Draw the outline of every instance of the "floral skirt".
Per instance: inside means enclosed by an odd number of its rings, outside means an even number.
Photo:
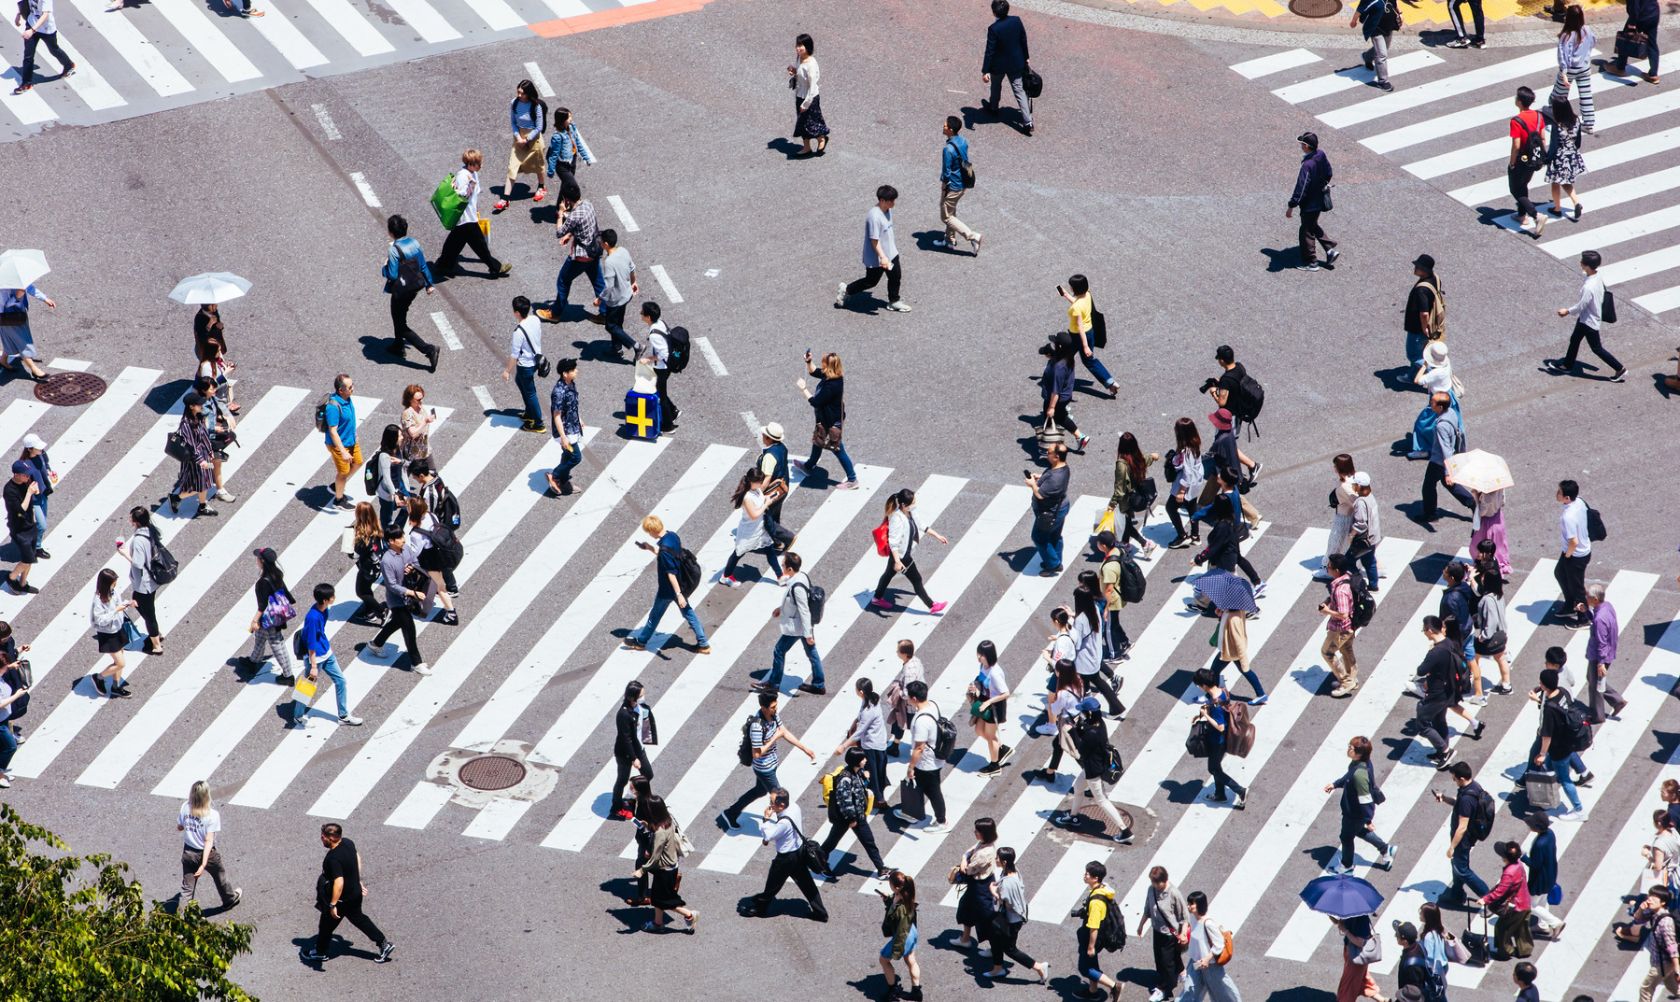
[[[821,109],[820,95],[811,99],[810,109],[801,109],[799,99],[795,97],[796,111],[796,122],[793,134],[794,138],[814,139],[828,136],[830,131]]]
[[[1578,148],[1571,146],[1562,146],[1546,168],[1546,180],[1551,183],[1572,184],[1580,174],[1584,173],[1587,169]]]

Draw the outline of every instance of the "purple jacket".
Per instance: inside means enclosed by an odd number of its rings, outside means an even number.
[[[1616,657],[1619,628],[1616,612],[1608,601],[1602,601],[1592,613],[1590,634],[1587,646],[1586,657],[1590,665],[1613,663]]]

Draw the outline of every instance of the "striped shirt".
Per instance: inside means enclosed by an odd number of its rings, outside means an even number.
[[[779,717],[773,717],[766,721],[761,713],[754,720],[749,731],[749,738],[755,749],[771,744],[765,755],[754,755],[752,768],[757,772],[773,772],[779,764],[779,755],[776,746],[770,743],[770,739],[781,727]]]

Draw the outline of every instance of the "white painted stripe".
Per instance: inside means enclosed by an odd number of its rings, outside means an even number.
[[[61,481],[86,457],[121,425],[123,416],[141,399],[161,372],[153,369],[126,366],[109,385],[102,396],[87,406],[67,431],[48,443],[48,452],[54,470],[60,474]]]
[[[50,409],[49,405],[30,396],[11,401],[0,415],[0,455],[10,455],[12,449],[31,429],[36,421]],[[4,600],[6,593],[0,591],[0,601]]]
[[[1643,982],[1650,969],[1648,952],[1644,949],[1633,951],[1633,958],[1622,977],[1607,997],[1611,1002],[1633,1002],[1638,999]]]
[[[654,277],[666,295],[670,303],[679,304],[685,302],[674,285],[663,265],[653,264],[650,269]]]
[[[247,18],[248,22],[296,69],[301,70],[326,64],[328,59],[298,28],[291,17],[285,11],[275,7],[275,0],[265,0],[266,16]]]
[[[1584,250],[1607,247],[1674,228],[1680,226],[1680,204],[1646,213],[1615,223],[1569,233],[1554,240],[1543,242],[1542,247],[1556,258],[1574,257]]]
[[[174,27],[179,34],[230,84],[261,77],[261,72],[205,14],[202,6],[191,0],[153,0],[153,5]]]
[[[503,840],[530,806],[530,801],[507,798],[497,798],[477,813],[462,834],[469,837],[497,841]]]
[[[1305,81],[1273,90],[1273,94],[1291,104],[1297,104],[1373,83],[1376,79],[1375,71],[1358,65]],[[1441,58],[1426,50],[1415,50],[1388,59],[1388,76],[1393,77],[1444,62]]]
[[[1400,90],[1317,115],[1320,120],[1333,127],[1344,128],[1428,104],[1438,100],[1458,98],[1475,90],[1555,69],[1555,49],[1548,47],[1543,50]]]
[[[330,141],[336,141],[342,139],[342,135],[337,128],[325,104],[315,103],[311,107],[319,123],[325,138]]]
[[[394,47],[378,28],[347,0],[306,0],[362,57],[393,52]]]
[[[1680,126],[1595,149],[1590,152],[1592,169],[1596,174],[1650,156],[1680,149]],[[1448,195],[1463,204],[1475,205],[1508,199],[1508,187],[1504,176],[1451,190]],[[1542,173],[1538,174],[1530,190],[1544,190],[1548,185]],[[1643,179],[1636,178],[1606,187],[1603,191],[1627,185],[1637,186]],[[1593,208],[1601,207],[1600,190],[1595,190],[1590,196]]]
[[[126,101],[115,90],[83,54],[60,34],[58,40],[60,46],[76,66],[77,72],[65,81],[91,110],[106,110],[125,105]],[[36,81],[41,81],[44,68],[38,60],[36,70]],[[38,58],[51,56],[44,48],[37,48]],[[21,35],[22,27],[14,23],[13,28]]]
[[[971,586],[996,575],[1012,582],[1016,575],[997,554],[1030,509],[1031,491],[1023,485],[1009,485],[1000,490],[957,540],[927,582],[930,594],[956,607]],[[857,704],[844,698],[827,700],[816,720],[800,738],[824,758],[816,761],[789,755],[778,768],[778,779],[797,804],[805,802],[805,791],[819,777],[819,761],[826,761],[830,750],[842,742],[857,713]],[[903,615],[843,683],[828,682],[831,693],[853,693],[859,679],[873,676],[883,687],[901,665],[895,650],[900,639],[907,639],[924,651],[933,632],[950,614],[950,607],[942,617]],[[755,820],[743,814],[743,831],[724,836],[700,863],[702,869],[741,873],[762,843]],[[929,678],[929,694],[936,707],[960,720],[965,688],[974,678],[973,647],[965,648],[941,676]],[[856,599],[836,605],[856,618],[872,596],[871,578],[878,578],[883,558],[868,552],[835,594]],[[733,769],[735,747],[724,739],[738,739],[738,728],[724,728],[712,745],[721,745],[712,777],[740,776],[739,768]],[[756,698],[745,702],[728,720],[742,720],[756,707]],[[925,489],[917,492],[919,512],[925,495],[939,493]]]
[[[453,351],[463,350],[463,345],[445,313],[438,311],[430,314],[442,340],[449,349]],[[480,396],[480,401],[488,409],[495,407],[493,402]],[[483,390],[482,386],[474,387],[475,392]]]
[[[36,89],[22,94],[14,94],[13,90],[21,83],[20,69],[8,66],[0,75],[0,102],[21,124],[30,125],[56,120],[58,117]],[[38,58],[36,70],[35,83],[40,84],[44,78],[51,80]],[[43,49],[38,49],[38,56],[51,56]]]
[[[626,232],[634,233],[639,231],[639,227],[629,212],[622,198],[617,195],[608,195],[607,200],[619,218]]]
[[[720,356],[708,337],[701,336],[693,339],[695,345],[705,359],[715,375],[722,377],[727,376],[728,372]]]
[[[1676,286],[1639,297],[1632,300],[1636,305],[1653,313],[1661,313],[1680,306],[1680,286]]]
[[[381,208],[381,203],[373,189],[362,172],[352,172],[348,175],[363,199],[365,204],[372,208]]]
[[[1485,125],[1506,121],[1514,115],[1515,109],[1511,98],[1507,96],[1449,114],[1435,116],[1414,124],[1383,132],[1361,140],[1361,144],[1377,153],[1389,153],[1411,146],[1432,141]]]
[[[523,613],[627,495],[633,484],[657,461],[669,439],[648,444],[638,443],[621,449],[498,590],[493,599],[476,615],[465,622],[454,642],[433,665],[432,675],[421,677],[394,712],[308,810],[313,815],[340,818],[348,817],[493,648],[495,642]],[[514,485],[534,497],[540,497],[526,482]],[[553,455],[546,445],[544,455]]]
[[[553,98],[556,93],[537,62],[530,61],[523,64],[527,76],[537,88],[540,96],[544,98]]]
[[[249,600],[250,588],[239,589],[235,603],[130,718],[125,726],[100,752],[78,778],[77,783],[114,790],[216,677],[231,673],[226,663],[232,652],[240,652],[248,641],[254,610]],[[250,727],[227,727],[238,698],[207,727],[199,727],[193,745],[155,790],[177,796],[197,780],[213,777],[221,762]],[[327,464],[316,434],[312,431],[259,490],[242,499],[234,519],[274,517],[295,494],[297,486]],[[279,554],[281,567],[310,568],[338,543],[344,529],[353,521],[347,513],[333,509],[316,512],[299,536]],[[274,685],[275,674],[265,670],[240,689],[239,697],[257,689],[267,710],[285,690]],[[358,425],[369,429],[372,408],[359,401]],[[310,602],[299,582],[299,604]]]
[[[194,88],[186,79],[129,20],[119,15],[107,14],[103,3],[98,0],[73,0],[74,5],[89,25],[94,28],[158,95],[168,97],[191,92]]]
[[[503,0],[466,0],[488,27],[496,31],[508,30],[524,26],[527,21]],[[534,76],[532,82],[538,86],[540,96],[553,97],[552,87],[547,89],[545,94],[546,81],[539,82]],[[526,63],[528,70],[535,63]]]
[[[651,762],[670,746],[670,739],[713,691],[779,605],[780,591],[768,585],[750,587],[726,620],[708,638],[714,654],[692,658],[681,673],[655,700],[664,744],[646,749]],[[819,567],[822,559],[893,471],[885,467],[863,466],[858,468],[860,488],[855,491],[829,493],[800,534],[799,550],[808,567]],[[605,812],[597,813],[598,791],[609,789],[614,767],[610,761],[593,779],[542,843],[547,848],[582,848],[599,825]],[[532,752],[535,760],[562,767],[600,718],[598,712],[587,717],[581,733],[568,733],[568,722],[578,716],[569,707]],[[629,669],[618,677],[636,677],[636,668],[648,662],[671,635],[656,633],[645,652],[619,650],[609,657],[609,662]],[[670,804],[674,816],[681,812],[674,789]],[[691,821],[691,814],[682,814],[681,822]]]
[[[268,668],[256,674],[209,725],[198,728],[198,737],[152,791],[162,797],[179,797],[181,784],[193,782],[193,778],[214,777],[218,787],[228,788],[230,777],[218,774],[222,763],[247,734],[273,713],[276,702],[292,703],[292,689],[274,689],[275,672]],[[322,684],[317,709],[306,718],[306,730],[288,733],[279,747],[255,771],[238,795],[251,795],[259,788],[284,788],[284,782],[264,785],[274,779],[269,772],[278,759],[301,770],[313,752],[307,741],[319,745],[338,724],[338,702],[330,684]],[[467,496],[467,491],[492,456],[506,448],[520,421],[498,414],[479,426],[444,467],[444,482],[459,496]],[[356,597],[356,570],[353,563],[333,587],[340,601],[328,610],[328,642],[361,603]],[[353,710],[383,669],[350,657],[340,662],[349,693],[348,706]],[[471,552],[463,561],[459,580],[466,580]],[[471,528],[464,537],[464,545],[473,545]],[[496,517],[500,510],[493,507],[486,518]]]
[[[449,787],[424,782],[417,785],[399,807],[385,820],[388,825],[413,829],[423,829],[450,800],[452,794]]]
[[[226,519],[198,559],[183,559],[179,578],[157,592],[157,612],[160,627],[165,635],[187,615],[228,566],[226,562],[207,555],[245,552],[273,515],[260,503],[243,504]],[[85,676],[74,683],[71,692],[31,734],[26,747],[30,753],[15,758],[12,771],[27,777],[38,777],[88,724],[108,700],[99,697]],[[251,418],[259,411],[275,424],[307,395],[303,390],[275,386],[252,411]],[[66,623],[62,614],[56,618],[48,630],[62,630],[83,641],[90,634],[85,613],[77,601],[64,610],[73,614]],[[187,518],[169,518],[161,511],[153,517],[153,525],[167,544]],[[274,426],[250,429],[254,434],[245,441],[245,449],[255,453]],[[131,660],[127,678],[142,674],[151,659],[142,657]],[[126,579],[127,562],[114,554],[106,564],[119,572],[119,582]],[[36,664],[31,651],[37,684],[49,665]],[[90,673],[104,662],[103,656],[88,667]],[[249,420],[239,426],[243,433],[251,425]],[[190,502],[181,511],[196,510]],[[297,475],[289,481],[295,491]]]
[[[496,402],[489,392],[488,388],[483,385],[474,385],[471,389],[475,397],[486,411],[491,411],[497,408]]]
[[[1253,79],[1320,61],[1320,56],[1305,49],[1297,48],[1274,53],[1232,65],[1231,69],[1247,79]]]
[[[557,17],[564,18],[586,15],[594,12],[581,0],[543,0],[544,4],[552,10]]]
[[[71,372],[85,372],[91,370],[92,362],[85,360],[66,358],[51,359],[47,364],[47,368]]]
[[[751,432],[754,440],[756,441],[762,436],[762,425],[758,421],[753,411],[742,411],[741,415]]]
[[[1680,244],[1675,244],[1645,254],[1608,264],[1601,268],[1597,274],[1609,285],[1613,287],[1668,270],[1680,267]]]
[[[1294,781],[1282,798],[1273,798],[1276,807],[1242,857],[1243,881],[1227,881],[1218,892],[1219,911],[1209,910],[1234,931],[1245,921],[1287,863],[1295,857],[1291,849],[1305,835],[1328,798],[1322,791],[1324,777],[1337,775],[1346,769],[1345,739],[1351,734],[1376,734],[1401,696],[1402,688],[1430,646],[1416,623],[1422,616],[1434,614],[1445,589],[1443,579],[1434,581],[1400,633],[1374,668],[1362,673],[1362,683],[1334,727],[1324,727],[1324,737],[1310,759],[1295,759],[1302,764],[1294,772]],[[1389,567],[1389,587],[1395,587],[1402,576]],[[1461,550],[1454,559],[1467,559],[1467,553]],[[1403,573],[1412,570],[1402,564]]]
[[[427,0],[387,0],[391,7],[430,45],[460,39],[460,35]]]

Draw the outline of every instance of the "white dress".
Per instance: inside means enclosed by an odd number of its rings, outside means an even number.
[[[758,490],[750,490],[743,499],[740,521],[734,531],[735,541],[735,554],[742,555],[770,546],[772,542],[770,535],[763,523],[763,508],[758,518],[751,517],[748,513],[748,502],[758,506],[766,505],[763,493]]]

